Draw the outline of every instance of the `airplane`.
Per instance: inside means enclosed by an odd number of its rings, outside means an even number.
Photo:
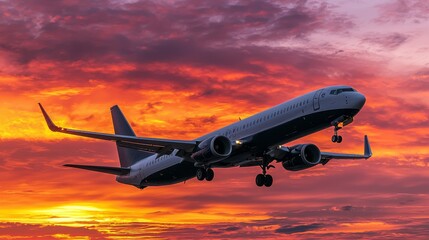
[[[368,137],[364,135],[364,154],[349,154],[322,152],[315,144],[309,143],[296,145],[288,147],[282,145],[326,128],[333,127],[334,133],[330,141],[341,144],[343,138],[338,134],[339,130],[353,122],[353,117],[359,112],[366,102],[365,96],[349,86],[329,86],[300,96],[259,113],[212,132],[193,140],[177,140],[141,137],[137,137],[120,109],[117,105],[110,107],[115,134],[93,132],[66,128],[56,126],[40,103],[40,108],[48,126],[51,131],[116,142],[120,165],[119,167],[66,164],[64,166],[116,175],[117,182],[134,186],[141,189],[151,186],[159,186],[180,183],[195,177],[199,180],[213,181],[214,175],[213,169],[235,167],[260,167],[262,172],[256,176],[255,182],[258,187],[270,187],[273,183],[273,177],[266,172],[275,167],[272,162],[281,163],[286,170],[293,171],[305,170],[320,164],[324,165],[333,159],[369,159],[372,155]]]

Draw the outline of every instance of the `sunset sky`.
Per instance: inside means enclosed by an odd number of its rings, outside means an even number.
[[[208,239],[312,239],[334,237],[338,239],[429,239],[429,2],[425,0],[290,1],[258,0],[243,1],[181,0],[144,1],[126,0],[95,1],[0,0],[0,239],[186,239],[200,237]],[[49,131],[37,106],[40,101],[59,126],[113,133],[109,108],[118,103],[139,136],[178,139],[192,139],[299,95],[322,87],[337,84],[351,85],[367,97],[366,104],[353,123],[340,132],[344,139],[342,144],[331,144],[331,128],[291,143],[314,143],[324,151],[359,153],[363,152],[363,135],[369,136],[374,156],[366,161],[332,161],[326,165],[299,172],[288,172],[279,165],[269,171],[275,179],[272,188],[257,188],[254,182],[259,167],[218,169],[212,182],[192,180],[176,185],[139,189],[117,183],[114,176],[61,167],[66,163],[119,166],[115,143],[62,135]]]

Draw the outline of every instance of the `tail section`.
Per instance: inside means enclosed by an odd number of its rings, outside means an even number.
[[[119,146],[117,142],[117,148],[121,167],[128,167],[140,160],[151,155],[151,153],[141,151],[134,149]],[[112,118],[115,134],[129,136],[136,136],[130,125],[121,111],[119,107],[116,105],[111,108],[111,112]]]

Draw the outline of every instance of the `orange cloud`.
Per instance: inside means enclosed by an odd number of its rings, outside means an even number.
[[[426,32],[419,26],[407,22],[400,26],[374,21],[375,33],[363,32],[370,16],[353,17],[348,8],[322,2],[296,2],[256,1],[225,3],[216,1],[198,2],[186,1],[173,3],[115,1],[101,5],[93,0],[76,4],[60,1],[45,4],[15,1],[0,3],[2,18],[0,26],[0,79],[0,239],[104,239],[145,238],[190,239],[200,237],[209,239],[234,238],[264,239],[341,238],[412,238],[428,236],[427,195],[428,183],[429,145],[428,92],[428,70],[417,53],[425,52]],[[116,183],[113,176],[65,168],[62,164],[71,163],[118,166],[115,143],[85,139],[51,132],[46,125],[36,103],[41,102],[57,124],[66,127],[104,132],[113,132],[109,108],[118,103],[137,133],[142,136],[179,139],[192,139],[299,95],[324,86],[347,83],[366,95],[368,101],[353,123],[340,131],[344,138],[342,145],[330,143],[331,128],[289,143],[316,143],[323,151],[363,152],[363,135],[369,135],[374,157],[366,161],[335,161],[300,172],[288,172],[279,165],[269,171],[274,177],[274,184],[270,189],[254,187],[254,177],[260,172],[259,168],[216,169],[214,182],[200,182],[193,179],[181,184],[141,190]],[[426,24],[419,1],[414,1],[396,17],[391,4],[388,12],[380,11],[379,16],[389,15],[389,20],[411,16]],[[399,59],[405,64],[396,70],[389,59]],[[397,29],[398,33],[391,33],[387,29]],[[408,29],[406,34],[398,31],[403,28]]]

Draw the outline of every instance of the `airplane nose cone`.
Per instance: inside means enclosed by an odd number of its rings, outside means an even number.
[[[365,103],[366,101],[366,99],[364,95],[360,93],[358,93],[354,98],[354,104],[357,109],[361,109]]]

